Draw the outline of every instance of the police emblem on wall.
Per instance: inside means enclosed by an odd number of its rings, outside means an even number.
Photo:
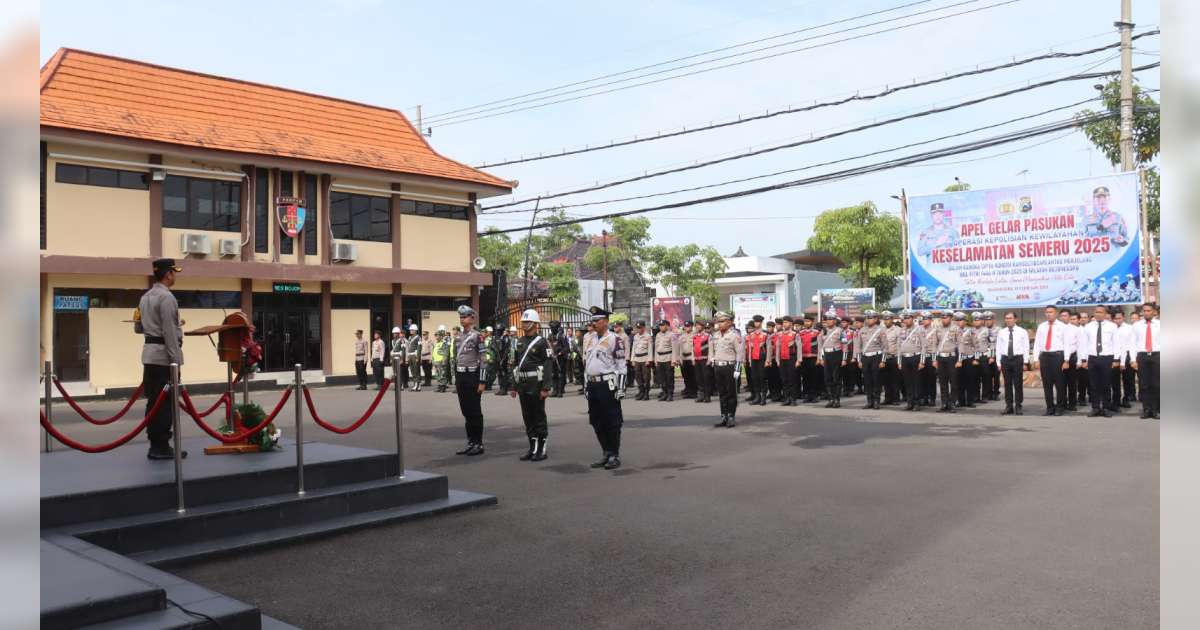
[[[280,227],[287,236],[294,238],[302,231],[305,221],[306,212],[305,207],[305,202],[304,198],[280,196],[276,198],[277,213]]]

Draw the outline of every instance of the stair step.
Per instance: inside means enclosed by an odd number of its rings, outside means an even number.
[[[261,630],[300,630],[299,628],[277,619],[270,617],[266,615],[262,615],[260,620]]]
[[[233,630],[259,630],[264,627],[280,627],[262,625],[262,617],[256,608],[224,597],[218,597],[213,599],[186,605],[187,609],[197,614],[190,614],[177,607],[168,605],[165,609],[80,627],[87,630],[157,630],[192,629]],[[207,619],[204,615],[213,619],[216,623]]]
[[[166,595],[161,587],[120,571],[95,560],[43,539],[40,544],[41,588],[41,628],[74,628],[88,624],[102,622],[161,609],[165,605]]]
[[[459,510],[497,504],[494,496],[462,491],[450,490],[447,497],[419,503],[359,513],[347,514],[323,520],[254,531],[129,554],[131,559],[158,567],[167,566],[260,548],[305,540],[366,527],[399,522]]]
[[[284,525],[299,525],[342,516],[427,502],[447,496],[447,477],[408,470],[405,478],[392,477],[307,491],[305,495],[290,493],[200,506],[187,509],[182,515],[172,510],[116,518],[64,527],[56,531],[78,537],[121,554],[143,552],[181,540],[199,542],[251,531],[267,530]]]

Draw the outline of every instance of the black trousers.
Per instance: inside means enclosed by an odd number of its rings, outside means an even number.
[[[355,367],[356,373],[358,380],[359,386],[365,388],[367,385],[368,380],[365,360],[355,360]]]
[[[1106,409],[1111,407],[1111,382],[1113,357],[1106,355],[1093,355],[1088,359],[1089,395],[1091,406],[1094,410]]]
[[[538,383],[534,380],[516,387],[527,438],[548,438],[548,425],[546,411],[546,401],[541,398]]]
[[[715,386],[719,397],[720,411],[722,415],[727,414],[735,414],[738,404],[738,400],[734,375],[734,365],[721,365],[714,367]]]
[[[840,400],[841,388],[840,378],[841,366],[843,355],[842,351],[822,353],[825,388],[829,395],[831,400]]]
[[[759,395],[766,396],[766,372],[765,359],[753,359],[748,362],[749,368],[747,376],[749,387],[752,393]]]
[[[1068,408],[1073,408],[1077,406],[1079,402],[1079,398],[1078,377],[1077,373],[1078,369],[1078,361],[1076,353],[1072,353],[1067,360],[1069,367],[1064,372],[1065,387],[1067,392],[1066,397],[1066,404]]]
[[[604,381],[594,382],[588,381],[586,385],[589,421],[604,452],[619,455],[623,420],[620,400],[616,398],[615,394]]]
[[[1137,354],[1138,370],[1138,377],[1141,387],[1141,400],[1144,410],[1157,414],[1160,410],[1160,356],[1158,352],[1149,353],[1141,352]]]
[[[768,392],[773,399],[777,399],[781,397],[782,389],[782,380],[778,365],[774,364],[766,367],[766,377]]]
[[[881,365],[881,375],[880,379],[884,390],[884,404],[890,404],[898,400],[899,373],[897,359],[898,358],[889,356]]]
[[[1001,368],[1003,373],[1004,391],[1004,399],[1006,408],[1012,408],[1014,404],[1023,405],[1023,361],[1020,355],[1010,357],[1001,357]]]
[[[385,370],[384,363],[379,360],[372,360],[372,367],[377,388],[381,388],[384,380],[385,380]],[[401,371],[402,383],[406,384],[407,380],[405,372]]]
[[[1064,360],[1062,352],[1043,352],[1039,356],[1040,370],[1046,407],[1048,409],[1062,409],[1066,407],[1067,395],[1065,384],[1065,373],[1062,368]]]
[[[674,394],[674,366],[669,362],[655,362],[656,377],[664,393],[669,394]]]
[[[907,395],[907,401],[910,406],[917,406],[921,403],[920,386],[920,356],[913,356],[909,357],[901,357],[901,371]],[[870,374],[870,362],[873,358],[877,367],[879,357],[864,357],[866,375]],[[877,384],[873,399],[877,401],[878,395]],[[868,396],[872,395],[869,390]]]
[[[432,364],[431,360],[423,360],[421,363],[422,368],[424,377],[424,386],[430,386],[431,384],[433,372],[432,369]]]
[[[957,362],[957,354],[948,357],[936,356],[936,363],[938,383],[941,396],[941,405],[944,407],[952,407],[955,400],[958,387],[958,375],[955,366]]]
[[[1078,405],[1086,404],[1088,401],[1090,385],[1090,379],[1087,369],[1076,367],[1075,374]]]
[[[802,385],[801,390],[804,400],[811,402],[817,400],[822,389],[823,379],[820,368],[817,364],[816,357],[813,356],[803,357],[800,368],[800,374]]]
[[[920,371],[920,395],[927,405],[931,405],[935,404],[937,397],[937,371],[935,355],[927,355],[925,358],[925,366]]]
[[[683,392],[682,393],[684,397],[689,397],[695,395],[696,391],[695,374],[695,365],[693,361],[689,360],[682,360],[680,368],[681,374],[684,384]]]
[[[1124,371],[1118,366],[1114,366],[1111,371],[1110,382],[1111,391],[1109,397],[1109,409],[1113,411],[1117,411],[1121,402],[1121,392],[1123,380],[1123,375]]]
[[[958,369],[959,382],[959,386],[957,390],[957,396],[960,406],[974,405],[978,391],[977,370],[976,359],[973,357],[960,357],[961,365]]]
[[[852,395],[861,382],[861,369],[859,363],[851,355],[847,361],[847,365],[841,370],[842,392],[847,395]]]
[[[170,396],[169,392],[166,398],[147,426],[147,436],[152,447],[171,447],[172,427]],[[143,387],[146,403],[146,415],[150,412],[164,386],[168,385],[170,381],[170,366],[144,364],[143,369]]]
[[[985,381],[985,394],[988,399],[997,399],[1001,391],[1001,367],[999,362],[993,356],[992,362],[987,364],[987,378]]]
[[[481,396],[477,389],[480,382],[478,371],[456,372],[455,386],[461,413],[464,418],[467,438],[469,443],[482,444],[483,432],[483,417],[481,407]]]
[[[862,363],[864,390],[869,402],[874,402],[878,400],[881,392],[881,373],[882,355],[877,355],[873,356],[862,356]]]
[[[710,371],[707,359],[700,359],[693,362],[693,366],[694,390],[698,398],[704,398],[709,395],[711,384],[709,383],[710,375]]]
[[[566,379],[564,367],[567,361],[567,357],[558,357],[554,359],[556,370],[553,386],[553,395],[561,395],[565,392]]]
[[[705,388],[706,397],[711,397],[716,391],[716,382],[715,367],[709,362],[706,367],[706,373]],[[737,389],[737,383],[735,383],[735,394]]]
[[[1139,400],[1137,389],[1137,376],[1136,371],[1128,364],[1122,372],[1123,394],[1121,402],[1132,404],[1132,402]],[[1130,356],[1130,363],[1136,360],[1136,356]]]
[[[798,397],[797,384],[797,366],[794,358],[789,358],[785,359],[781,359],[778,367],[781,383],[781,392],[782,396],[785,401],[791,401]]]
[[[647,394],[651,386],[651,380],[652,364],[648,362],[642,363],[634,363],[636,377],[639,394]]]

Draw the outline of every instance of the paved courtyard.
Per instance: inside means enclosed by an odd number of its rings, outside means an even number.
[[[190,580],[261,607],[265,613],[306,628],[728,628],[1117,629],[1156,628],[1158,621],[1158,424],[1129,411],[1115,418],[1042,417],[1038,392],[1028,391],[1025,417],[1001,416],[1002,402],[950,414],[861,411],[862,397],[846,399],[842,409],[740,406],[737,429],[715,429],[717,403],[626,401],[621,470],[609,472],[587,468],[600,455],[586,417],[586,401],[569,388],[566,399],[550,399],[550,459],[536,464],[516,461],[526,447],[517,401],[484,393],[486,455],[473,458],[452,455],[465,442],[455,397],[430,391],[403,394],[408,468],[448,474],[451,487],[496,494],[500,505],[206,562],[176,570]],[[336,436],[309,423],[305,438],[391,450],[394,440],[390,392],[374,418],[352,435]],[[347,421],[363,412],[373,393],[333,387],[313,391],[321,417]],[[96,442],[130,424],[98,428],[71,421],[64,404],[55,421],[74,437]],[[84,408],[112,412],[120,403],[89,403]],[[269,408],[278,395],[255,392],[254,397]],[[290,402],[283,431],[293,434]]]

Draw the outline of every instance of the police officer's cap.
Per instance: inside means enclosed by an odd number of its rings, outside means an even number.
[[[900,315],[902,319],[912,319],[914,315],[912,311],[906,309],[901,311]]]
[[[643,321],[637,321],[635,325],[635,327],[640,328],[644,328],[647,324]]]
[[[944,212],[944,204],[941,202],[934,202],[930,207],[930,213],[940,212]]]
[[[865,316],[861,315],[860,315],[853,317],[853,321],[858,322],[864,322],[865,320]]]
[[[776,324],[777,323],[773,320],[768,320],[765,322],[765,326],[769,328],[773,328]]]
[[[472,317],[476,316],[476,311],[469,306],[465,305],[460,305],[457,310],[459,318]]]
[[[933,317],[932,313],[929,311],[921,311],[920,316],[922,320],[931,320]]]
[[[163,272],[168,271],[183,272],[182,268],[177,266],[174,258],[161,258],[153,261],[152,265],[155,272]]]
[[[392,334],[398,334],[402,332],[401,328],[399,326],[395,326],[391,329]]]
[[[715,321],[725,321],[733,319],[729,314],[723,311],[719,311],[714,314]]]
[[[756,322],[763,322],[765,318],[761,315],[755,315],[751,318]]]
[[[588,310],[592,315],[592,322],[598,321],[603,319],[607,319],[611,312],[597,306],[593,306]]]
[[[786,315],[781,318],[780,317],[781,322],[786,322],[790,323],[794,322],[794,320],[791,315]]]
[[[437,329],[437,332],[446,332],[447,330],[446,326],[443,324],[444,325],[439,325]]]
[[[670,326],[670,322],[668,320],[664,319],[657,322],[657,326],[661,327],[664,326]]]
[[[535,322],[540,323],[540,316],[538,312],[534,309],[527,309],[522,313],[521,320],[523,322]]]
[[[694,325],[694,322],[690,320],[686,321],[685,321],[683,325],[689,327],[690,327]]]
[[[1099,195],[1109,196],[1109,189],[1105,186],[1100,186],[1095,188],[1093,192],[1093,196],[1101,196]]]
[[[561,322],[558,320],[552,320],[549,322],[549,326],[553,327],[557,327],[561,325]]]
[[[409,326],[409,330],[414,332],[418,330],[418,326],[416,324],[412,324]],[[491,330],[490,326],[488,330]]]
[[[962,312],[953,312],[953,319],[956,321],[964,321],[966,318],[966,314]]]
[[[894,318],[895,314],[889,310],[885,310],[881,312],[881,314],[882,318],[886,319],[890,319]]]
[[[994,318],[994,313],[990,311],[985,311],[981,314],[985,320],[993,320]]]
[[[873,309],[868,309],[864,311],[864,316],[868,318],[878,318],[879,313]]]
[[[511,326],[508,328],[508,332],[514,332],[512,333],[518,332],[516,326]]]

